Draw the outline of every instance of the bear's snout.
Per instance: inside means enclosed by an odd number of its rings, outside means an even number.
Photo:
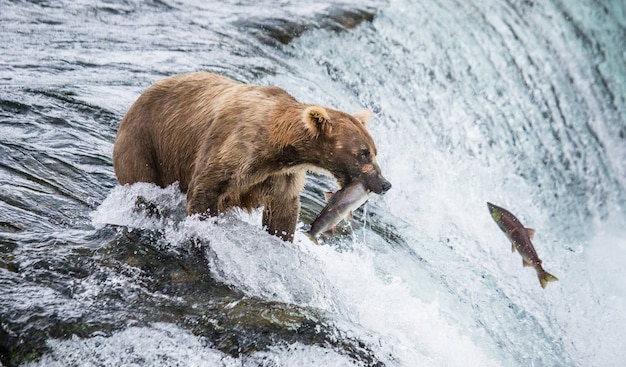
[[[386,193],[390,188],[391,190],[392,185],[389,181],[385,180],[383,181],[385,181],[382,185],[382,190],[381,194],[382,194]]]
[[[366,184],[369,190],[370,190],[375,193],[380,195],[385,194],[390,188],[391,190],[392,185],[390,182],[380,175],[379,175],[374,179],[366,180]]]

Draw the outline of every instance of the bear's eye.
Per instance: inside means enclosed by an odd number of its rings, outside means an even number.
[[[369,150],[361,150],[359,153],[359,158],[364,161],[368,161],[370,158],[370,156],[371,154]]]

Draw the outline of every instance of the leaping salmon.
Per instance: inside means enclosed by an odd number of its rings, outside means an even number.
[[[491,203],[487,203],[491,216],[500,228],[506,235],[512,243],[512,253],[517,249],[518,253],[522,256],[523,262],[523,266],[532,266],[536,271],[542,288],[545,288],[548,282],[556,281],[559,279],[545,271],[541,266],[542,262],[539,258],[531,241],[534,235],[534,229],[524,227],[521,223],[513,214],[506,210]]]
[[[354,210],[358,208],[367,201],[369,192],[361,182],[353,182],[335,193],[327,199],[328,203],[322,210],[312,224],[310,229],[306,234],[313,242],[317,244],[317,236],[322,233],[326,233],[330,231],[342,220],[348,216]]]

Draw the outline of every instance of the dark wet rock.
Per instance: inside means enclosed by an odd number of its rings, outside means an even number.
[[[135,205],[133,211],[136,213],[144,213],[144,215],[158,219],[161,219],[163,215],[162,214],[157,204],[149,201],[143,196],[139,196],[136,198]]]
[[[191,328],[194,334],[207,338],[215,348],[234,357],[252,354],[259,351],[264,351],[273,346],[285,346],[297,342],[307,345],[316,345],[336,350],[368,365],[376,365],[380,364],[373,354],[363,343],[345,336],[326,319],[318,310],[294,305],[251,298],[228,286],[214,281],[210,276],[210,270],[205,259],[203,247],[211,245],[199,243],[195,240],[176,254],[159,251],[154,246],[136,245],[146,242],[132,240],[124,247],[119,247],[113,256],[124,262],[133,264],[144,272],[144,277],[148,290],[184,299],[183,303],[163,306],[162,301],[158,306],[161,317],[169,313],[170,320],[161,319],[152,321],[168,321]],[[147,234],[136,231],[123,234],[129,238],[141,238]],[[158,235],[150,234],[149,238],[158,239]]]
[[[15,262],[15,257],[12,253],[17,246],[15,243],[0,238],[0,269],[4,269],[8,271],[13,273],[18,272],[19,268],[19,263]]]
[[[352,8],[335,5],[320,14],[316,14],[312,17],[308,18],[260,18],[262,19],[249,18],[236,23],[237,26],[251,33],[264,43],[271,44],[288,44],[294,39],[301,36],[304,32],[314,29],[326,29],[335,32],[343,32],[354,28],[364,22],[368,22],[374,19],[377,9],[372,7]]]
[[[54,302],[65,304],[85,296],[79,284],[75,290],[58,289],[58,295],[52,303],[33,309],[8,308],[0,311],[0,364],[11,366],[40,358],[48,349],[46,341],[52,339],[66,339],[72,336],[87,338],[95,335],[108,336],[127,327],[131,319],[134,326],[147,326],[155,322],[171,323],[190,330],[196,335],[204,338],[215,348],[231,356],[241,358],[274,347],[287,347],[297,342],[306,345],[313,345],[331,349],[365,365],[377,366],[382,364],[365,344],[341,331],[320,311],[316,309],[252,298],[235,289],[212,279],[205,255],[206,244],[191,239],[174,251],[163,247],[163,234],[158,231],[109,227],[97,231],[90,239],[108,244],[92,253],[89,261],[80,253],[82,260],[37,264],[28,270],[38,273],[27,277],[41,277],[33,280],[41,284],[51,271],[57,271],[56,277],[73,278],[75,283],[101,284],[98,297],[92,300],[92,307],[80,307],[80,313],[71,315],[71,307],[58,307]],[[116,280],[125,275],[132,284],[109,288],[105,286],[109,279]],[[19,270],[15,269],[15,279],[20,278]]]
[[[287,346],[296,342],[308,345],[315,345],[334,350],[341,354],[348,355],[356,361],[372,366],[382,365],[364,343],[344,335],[315,310],[274,302],[263,301],[246,298],[242,298],[228,304],[220,304],[217,309],[210,310],[206,315],[198,320],[193,320],[197,323],[193,330],[194,334],[203,336],[211,340],[215,347],[225,353],[235,357],[252,354],[259,351],[264,351],[273,346]]]
[[[0,222],[0,231],[7,232],[18,232],[23,230],[22,228],[14,224],[7,222]]]

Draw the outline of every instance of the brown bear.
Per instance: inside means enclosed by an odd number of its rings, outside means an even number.
[[[263,206],[263,224],[269,233],[276,235],[287,241],[292,241],[300,208],[299,193],[304,188],[306,171],[320,169],[330,172],[341,187],[355,180],[361,180],[369,190],[382,195],[392,186],[382,175],[376,160],[376,147],[365,126],[371,116],[368,109],[352,115],[320,106],[300,103],[288,93],[277,87],[244,84],[223,76],[206,72],[196,72],[169,77],[154,84],[143,93],[131,107],[120,124],[113,151],[113,166],[120,184],[151,182],[163,187],[178,181],[181,190],[187,194],[187,215],[197,214],[214,216],[236,206],[249,210]]]

